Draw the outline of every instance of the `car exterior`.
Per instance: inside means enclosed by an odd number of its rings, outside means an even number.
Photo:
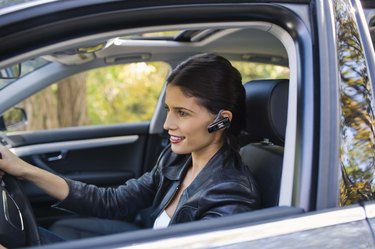
[[[120,1],[81,0],[77,1],[21,1],[15,5],[6,3],[0,11],[0,68],[8,73],[0,82],[0,111],[3,123],[2,143],[10,147],[17,155],[34,164],[67,177],[104,186],[116,186],[151,169],[164,146],[168,143],[162,126],[165,115],[163,108],[164,81],[170,69],[189,56],[201,52],[216,52],[238,63],[254,62],[278,67],[283,72],[276,76],[271,73],[267,77],[287,77],[289,81],[286,134],[283,150],[283,162],[279,197],[277,206],[208,221],[201,221],[178,225],[159,230],[148,229],[44,246],[50,248],[247,248],[255,247],[266,248],[373,248],[375,219],[374,190],[375,151],[374,114],[374,49],[371,38],[375,21],[375,4],[370,1],[329,0],[229,1],[224,0],[170,1]],[[137,102],[129,105],[126,114],[135,113],[134,119],[116,119],[116,108],[108,115],[101,113],[90,116],[91,123],[85,123],[83,115],[67,124],[58,120],[67,120],[65,110],[70,108],[82,115],[81,105],[59,104],[55,110],[47,98],[36,110],[29,109],[28,98],[46,88],[53,95],[65,93],[58,86],[70,76],[85,72],[89,73],[73,78],[79,82],[84,77],[92,79],[92,83],[84,86],[93,91],[100,88],[106,98],[117,96],[110,77],[95,83],[103,74],[100,67],[124,65],[140,70],[146,66],[149,73],[158,68],[146,81],[159,81],[150,87],[143,85],[144,93],[135,97],[145,102],[154,98],[150,112]],[[49,206],[54,202],[29,183],[21,183],[31,203],[38,225],[48,227],[53,221],[72,216]],[[90,100],[88,95],[74,98],[73,93],[82,92],[77,87],[70,91],[66,92],[74,100],[88,98],[88,103],[102,102],[100,93]],[[37,125],[38,117],[52,117],[56,120]],[[21,132],[25,116],[33,126]],[[22,102],[22,111],[10,114]],[[41,246],[26,240],[25,246]],[[21,64],[21,75],[17,76],[17,67]],[[121,90],[129,94],[131,87]],[[155,37],[155,32],[161,32],[162,36]],[[133,88],[134,94],[141,91],[137,88]],[[246,74],[247,63],[241,73]],[[127,73],[122,81],[132,76]],[[67,82],[73,87],[79,83]],[[21,118],[12,123],[18,114]],[[49,88],[55,81],[60,83]]]

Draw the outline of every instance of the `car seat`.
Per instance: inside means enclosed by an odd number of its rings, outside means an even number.
[[[244,85],[246,92],[246,109],[247,121],[246,130],[241,142],[247,144],[241,148],[240,153],[243,161],[251,170],[258,185],[262,201],[262,207],[265,208],[279,205],[278,204],[281,178],[283,161],[284,148],[283,147],[285,138],[288,103],[288,89],[289,81],[285,79],[273,79],[269,80],[256,80],[248,82]]]

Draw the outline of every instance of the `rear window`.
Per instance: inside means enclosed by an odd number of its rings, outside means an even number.
[[[232,65],[237,68],[240,72],[242,76],[242,82],[244,83],[248,82],[252,80],[261,79],[289,79],[289,76],[290,72],[288,67],[281,66],[277,65],[260,63],[253,62],[233,61],[231,61]]]

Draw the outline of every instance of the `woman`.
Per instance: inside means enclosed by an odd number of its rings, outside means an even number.
[[[31,165],[15,156],[4,147],[0,147],[1,158],[0,163],[0,171],[31,181],[60,202],[57,207],[67,209],[81,214],[113,219],[132,220],[141,209],[152,207],[152,216],[154,228],[166,227],[170,225],[189,221],[209,219],[252,210],[260,206],[259,197],[255,182],[242,162],[238,152],[237,136],[245,125],[245,91],[241,83],[240,73],[225,58],[211,54],[201,54],[192,57],[177,66],[167,79],[167,83],[165,103],[167,115],[164,125],[170,136],[170,145],[161,154],[156,165],[151,172],[146,173],[138,179],[133,179],[116,188],[102,188],[63,178]]]

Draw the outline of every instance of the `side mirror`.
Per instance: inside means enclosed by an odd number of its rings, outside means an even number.
[[[0,68],[0,79],[16,79],[20,77],[21,73],[21,64],[16,64],[11,66],[3,68]]]
[[[23,108],[15,107],[11,109],[3,113],[3,114],[0,118],[0,130],[5,131],[16,130],[20,128],[25,126],[27,123],[27,116],[25,111]]]

